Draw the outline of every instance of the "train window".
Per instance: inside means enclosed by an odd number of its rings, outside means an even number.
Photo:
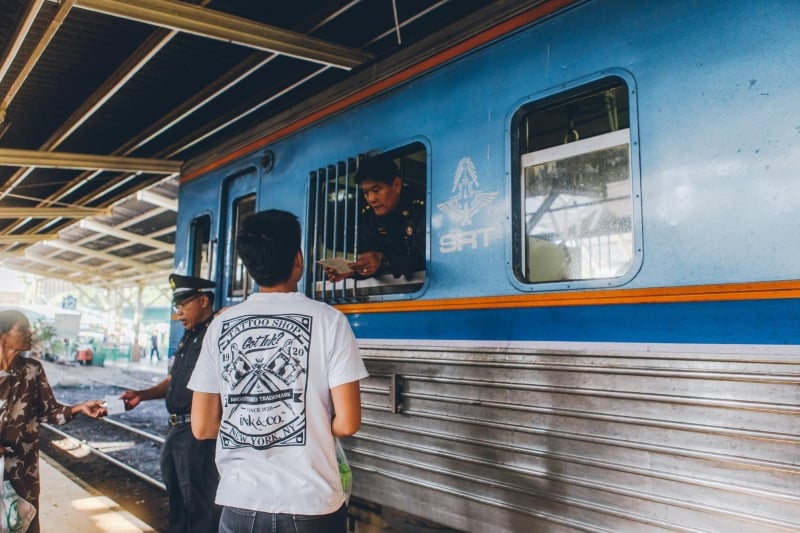
[[[622,79],[614,77],[523,107],[514,117],[513,126],[516,137],[514,204],[518,223],[514,229],[514,267],[517,278],[524,283],[535,283],[612,278],[624,275],[634,263],[634,253],[629,102],[627,85]]]
[[[310,172],[308,224],[306,289],[309,297],[328,302],[359,301],[384,298],[389,295],[407,294],[419,291],[425,282],[425,252],[427,248],[425,222],[425,197],[427,189],[427,149],[422,143],[415,142],[379,155],[383,158],[392,160],[396,165],[403,183],[400,195],[400,206],[413,202],[414,210],[399,208],[390,215],[377,216],[370,211],[355,178],[359,163],[363,158],[351,157]],[[422,250],[415,254],[415,266],[402,275],[394,271],[388,258],[389,253],[384,254],[384,262],[376,275],[346,274],[350,277],[333,282],[328,280],[319,262],[326,260],[352,262],[374,245],[375,233],[393,235],[392,229],[403,229],[390,246],[400,245],[405,250]],[[376,225],[381,220],[386,227]]]
[[[231,245],[230,249],[231,256],[229,264],[232,265],[231,272],[231,279],[229,289],[229,296],[234,297],[245,297],[250,293],[254,283],[252,279],[248,274],[244,264],[235,249],[235,245]],[[255,193],[236,199],[233,204],[233,212],[231,240],[232,244],[236,242],[236,238],[242,221],[246,216],[255,212],[256,200]]]
[[[191,224],[190,235],[191,240],[190,261],[190,275],[211,280],[211,266],[212,262],[211,255],[210,230],[211,232],[211,219],[210,215],[203,215],[194,219]]]

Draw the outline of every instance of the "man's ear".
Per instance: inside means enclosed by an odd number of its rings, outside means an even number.
[[[397,176],[395,177],[394,177],[391,184],[393,189],[398,193],[401,191],[402,187],[402,178],[398,176]]]
[[[294,267],[299,269],[302,274],[304,267],[304,260],[303,255],[301,250],[298,250],[295,257],[294,263]]]

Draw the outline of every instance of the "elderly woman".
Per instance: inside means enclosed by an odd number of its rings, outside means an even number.
[[[93,400],[70,406],[62,405],[56,401],[39,360],[18,356],[31,348],[32,338],[30,324],[22,313],[12,310],[0,311],[0,445],[5,461],[4,479],[10,481],[18,495],[37,507],[37,516],[27,531],[35,533],[39,531],[38,502],[40,489],[38,456],[40,421],[60,425],[66,423],[80,412],[94,419],[106,413],[101,401]]]

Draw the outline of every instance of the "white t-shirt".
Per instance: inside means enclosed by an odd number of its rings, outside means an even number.
[[[222,403],[222,420],[216,447],[216,462],[221,478],[216,497],[217,504],[264,512],[320,515],[335,512],[345,501],[335,454],[331,423],[332,415],[331,388],[368,377],[354,336],[345,316],[333,307],[310,299],[299,292],[286,293],[254,293],[245,301],[222,312],[209,325],[194,372],[187,387],[195,391],[220,394]]]

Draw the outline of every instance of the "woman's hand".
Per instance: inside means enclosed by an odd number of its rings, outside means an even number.
[[[92,418],[98,418],[107,415],[107,410],[101,400],[90,400],[77,405],[79,411],[88,416]]]

